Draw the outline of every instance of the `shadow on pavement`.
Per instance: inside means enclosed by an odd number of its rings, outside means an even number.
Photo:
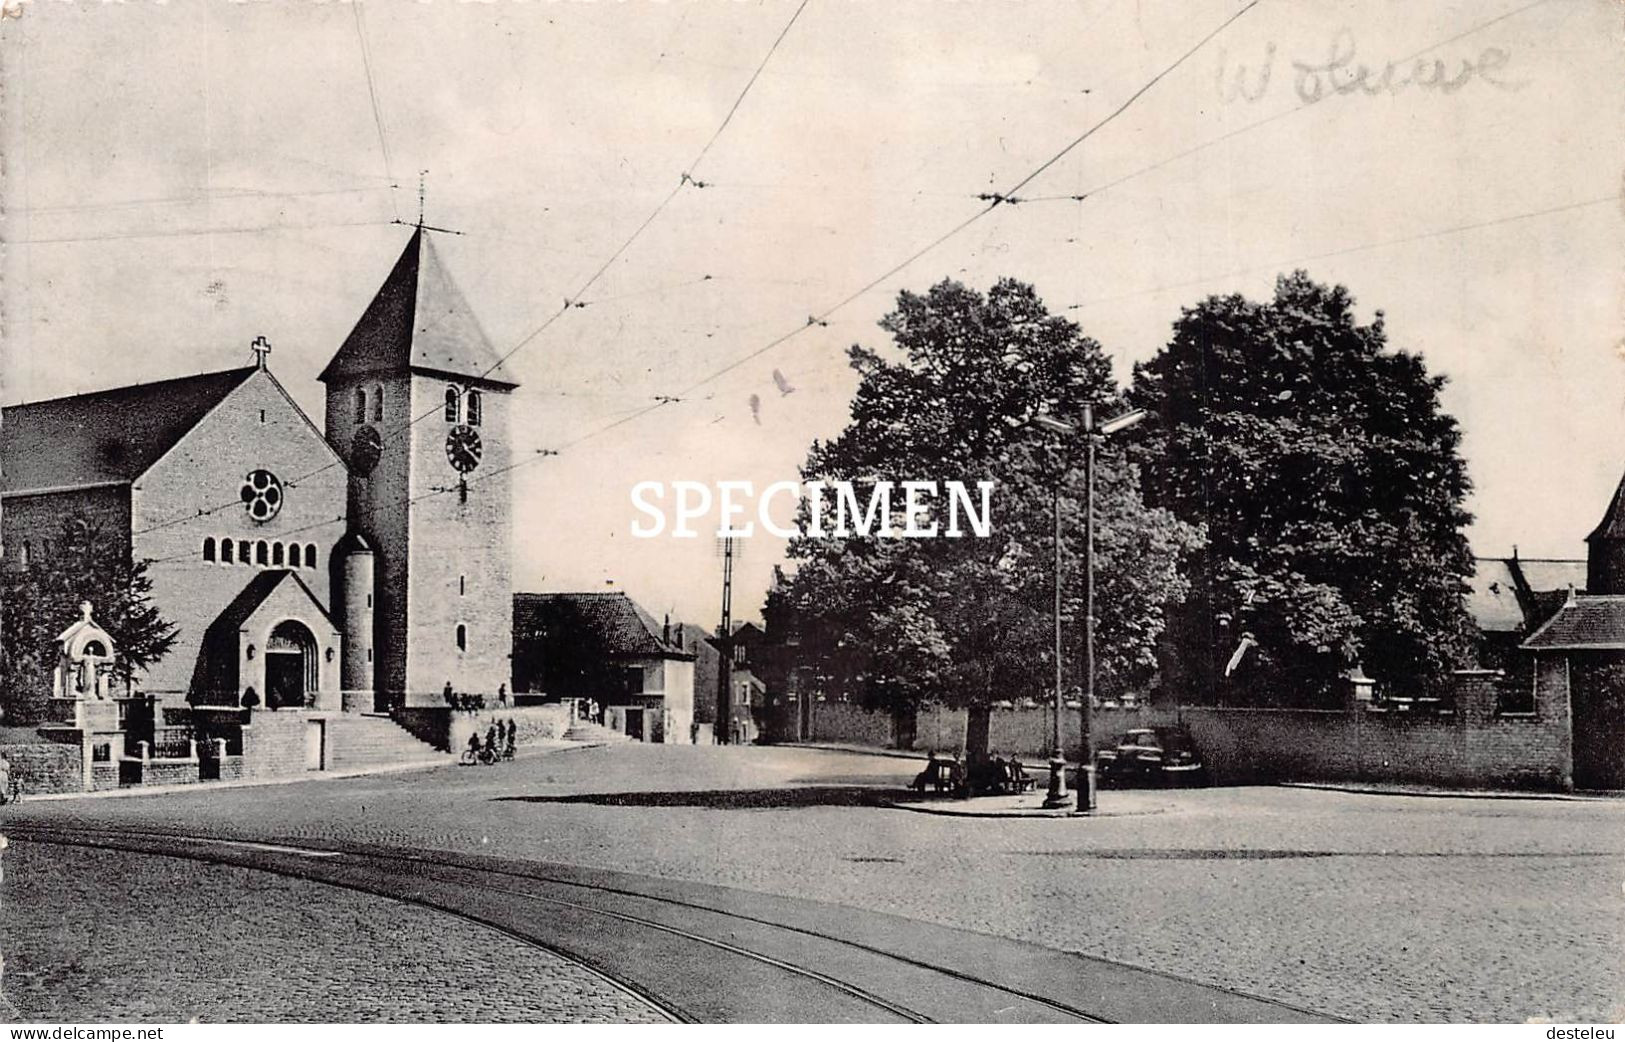
[[[824,806],[857,806],[878,807],[914,796],[906,791],[856,786],[808,786],[803,787],[745,790],[712,790],[590,793],[549,796],[511,796],[495,797],[492,802],[514,802],[635,807],[693,807],[719,809],[773,809]]]

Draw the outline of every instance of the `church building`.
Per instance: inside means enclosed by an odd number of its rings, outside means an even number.
[[[155,605],[180,631],[174,649],[139,681],[161,705],[298,707],[355,711],[441,705],[444,686],[492,696],[511,681],[513,591],[509,413],[514,383],[499,376],[500,359],[421,228],[416,229],[377,293],[321,374],[327,401],[321,429],[307,417],[273,374],[263,337],[253,366],[7,407],[0,419],[0,533],[6,567],[32,568],[53,553],[64,522],[81,517],[137,560],[148,560]]]

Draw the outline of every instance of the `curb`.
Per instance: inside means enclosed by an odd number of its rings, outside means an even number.
[[[1163,813],[1165,808],[1160,807],[1138,811],[1105,811],[1079,812],[1073,808],[1049,810],[1038,808],[1021,808],[1005,811],[979,810],[959,810],[925,804],[900,802],[887,799],[877,799],[876,805],[884,808],[942,817],[955,817],[977,819],[1092,819],[1148,816]]]
[[[1303,782],[1278,782],[1275,787],[1333,792],[1369,796],[1393,796],[1432,799],[1453,799],[1519,801],[1599,802],[1620,799],[1623,794],[1607,792],[1573,793],[1549,792],[1522,792],[1483,790],[1409,789],[1366,787],[1333,783]]]

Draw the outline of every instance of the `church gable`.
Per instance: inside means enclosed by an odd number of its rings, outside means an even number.
[[[154,595],[181,634],[174,650],[146,678],[149,691],[186,690],[204,631],[262,568],[293,568],[323,606],[329,602],[331,551],[346,531],[348,470],[326,441],[267,370],[257,370],[204,417],[136,482],[130,495],[133,554],[150,561]]]
[[[344,489],[347,475],[343,460],[267,368],[254,371],[176,440],[174,444],[148,467],[137,487],[149,490],[169,482],[176,470],[195,478],[224,466],[239,478],[260,467],[272,469],[284,482],[309,473],[319,467],[335,472],[324,484]],[[271,519],[255,516],[257,522]]]

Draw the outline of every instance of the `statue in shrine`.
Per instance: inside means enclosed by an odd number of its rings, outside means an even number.
[[[80,604],[81,618],[59,636],[59,659],[53,680],[53,697],[80,700],[106,700],[109,696],[109,681],[112,673],[115,647],[111,637],[93,619],[92,605],[87,601]]]

